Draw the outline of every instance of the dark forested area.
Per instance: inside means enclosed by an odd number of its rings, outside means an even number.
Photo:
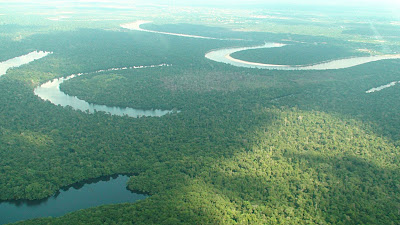
[[[130,190],[151,194],[149,198],[133,204],[108,205],[77,211],[58,218],[44,218],[24,221],[20,224],[299,224],[400,224],[400,216],[398,212],[400,202],[399,141],[398,86],[366,95],[365,90],[398,80],[399,60],[380,61],[342,70],[312,71],[274,71],[238,68],[210,61],[204,58],[204,54],[211,49],[250,44],[248,42],[204,40],[165,36],[151,33],[81,30],[33,36],[23,42],[27,53],[32,49],[54,51],[53,55],[12,70],[0,78],[0,174],[0,200],[39,199],[50,196],[62,187],[90,178],[116,174],[134,174],[127,185]],[[99,112],[90,114],[45,102],[33,94],[33,88],[52,78],[116,67],[151,65],[167,62],[171,67],[139,69],[91,74],[69,80],[61,86],[61,90],[92,103],[144,109],[176,109],[181,112],[158,117],[135,118],[114,116]],[[327,45],[288,45],[279,53],[274,50],[277,60],[286,60],[285,64],[301,64],[343,57],[354,52],[347,46],[331,47]],[[292,54],[303,49],[311,54],[306,57],[302,54]],[[9,57],[8,53],[1,53],[0,59]]]

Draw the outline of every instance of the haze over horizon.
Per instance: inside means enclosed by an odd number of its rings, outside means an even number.
[[[261,0],[250,0],[246,1],[240,0],[233,0],[229,1],[225,0],[219,0],[215,1],[211,0],[198,1],[200,0],[192,1],[188,2],[183,0],[169,0],[165,1],[159,0],[152,0],[148,1],[138,0],[131,1],[127,0],[118,0],[114,1],[108,0],[72,0],[74,1],[56,0],[52,1],[46,0],[17,0],[12,3],[20,3],[27,2],[25,3],[56,4],[68,4],[91,3],[99,3],[106,4],[110,3],[115,4],[127,4],[131,5],[140,4],[148,4],[171,5],[194,5],[198,6],[203,5],[211,6],[212,5],[219,6],[256,5],[263,5],[276,4],[281,5],[285,4],[298,5],[329,6],[356,6],[361,7],[371,6],[394,7],[400,7],[400,2],[393,0],[383,0],[379,1],[375,0],[344,0],[328,1],[306,0],[301,1],[291,0],[269,0],[265,1]],[[11,3],[7,0],[0,0],[0,3]]]

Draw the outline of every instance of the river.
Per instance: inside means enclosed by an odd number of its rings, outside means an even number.
[[[8,69],[21,66],[25,64],[27,64],[35,60],[40,59],[50,54],[52,54],[52,52],[38,51],[34,51],[24,55],[20,56],[1,62],[0,63],[0,76],[5,75]]]
[[[149,30],[141,28],[140,26],[144,24],[151,23],[151,21],[147,21],[139,20],[134,22],[122,24],[119,26],[125,29],[145,32],[162,34],[167,35],[183,37],[194,38],[200,39],[219,40],[239,41],[243,40],[243,39],[223,38],[217,38],[204,36],[194,35],[185,34],[177,33],[166,32]]]
[[[205,57],[211,60],[239,67],[252,68],[264,69],[275,70],[322,70],[339,69],[343,69],[352,67],[375,61],[383,60],[388,59],[400,59],[400,54],[377,55],[373,56],[354,57],[342,59],[338,59],[325,62],[316,63],[312,65],[298,65],[294,66],[288,65],[266,64],[246,61],[234,58],[230,55],[236,52],[254,49],[267,48],[282,47],[286,44],[276,43],[265,43],[264,45],[252,47],[227,48],[211,51],[205,54]]]
[[[297,65],[293,66],[289,65],[283,65],[259,63],[246,61],[234,58],[230,55],[236,52],[254,49],[267,48],[282,47],[287,44],[275,43],[265,43],[264,45],[249,47],[243,47],[227,48],[211,51],[205,54],[205,57],[214,61],[228,64],[239,67],[252,68],[275,70],[320,70],[343,69],[352,67],[376,61],[388,59],[400,59],[400,54],[395,54],[379,55],[369,56],[353,57],[349,58],[332,60],[324,62],[318,62],[312,65]],[[155,31],[141,28],[140,26],[147,23],[151,23],[148,21],[139,20],[131,23],[121,24],[120,27],[131,30],[154,33],[177,36],[184,37],[205,39],[224,40],[244,40],[242,39],[222,39],[210,37],[176,33]]]
[[[26,201],[28,200],[10,201],[6,201],[0,202],[0,209],[1,215],[0,220],[0,224],[4,224],[24,220],[41,217],[56,217],[61,216],[67,213],[82,209],[108,204],[112,204],[129,202],[131,203],[149,197],[146,195],[133,193],[126,188],[126,184],[130,176],[122,175],[111,176],[99,178],[77,183],[67,188],[62,189],[55,195],[49,198],[42,200]]]
[[[133,69],[139,69],[169,66],[171,66],[167,64],[159,64],[161,65],[139,66],[128,67],[118,68],[113,68],[102,70],[95,71],[90,73],[83,73],[73,74],[65,78],[57,78],[49,81],[35,88],[34,91],[35,95],[46,101],[47,100],[55,105],[59,105],[64,107],[69,106],[76,110],[80,110],[84,112],[94,113],[96,111],[100,111],[108,113],[112,115],[136,117],[148,116],[159,117],[173,112],[170,110],[163,110],[157,109],[147,110],[137,109],[126,107],[125,108],[119,107],[112,107],[104,105],[96,104],[89,103],[76,97],[77,96],[71,96],[61,91],[59,87],[64,81],[74,78],[78,76],[86,75],[96,73],[100,73],[104,72],[113,71]]]

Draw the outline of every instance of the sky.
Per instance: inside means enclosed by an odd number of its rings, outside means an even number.
[[[138,5],[157,5],[180,6],[201,6],[230,7],[245,7],[258,6],[262,5],[265,6],[272,5],[270,6],[285,5],[311,7],[319,6],[326,7],[338,7],[359,8],[382,9],[394,12],[400,12],[400,0],[334,0],[330,1],[322,0],[0,0],[3,7],[10,3],[14,4],[21,2],[32,4],[45,4],[51,6],[63,7],[63,5],[70,6],[76,6],[82,4],[92,4],[99,3],[105,5],[131,6]]]
[[[234,5],[269,4],[274,4],[281,3],[303,5],[301,4],[314,5],[340,5],[344,6],[349,5],[359,6],[366,5],[391,5],[400,6],[400,0],[335,0],[331,1],[317,0],[146,0],[82,0],[68,0],[70,1],[62,0],[13,0],[12,2],[46,3],[51,2],[55,3],[60,2],[73,3],[71,2],[80,3],[93,3],[97,2],[102,3],[124,3],[131,4],[136,2],[154,4],[160,4],[169,5],[174,4],[185,5],[189,5],[193,4],[198,5],[204,4],[208,5],[212,4],[221,5],[229,5],[236,4]],[[10,2],[9,0],[0,0],[0,2],[5,3]]]

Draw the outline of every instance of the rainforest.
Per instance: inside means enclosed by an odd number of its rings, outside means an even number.
[[[41,1],[0,1],[0,224],[325,224],[400,224],[400,14],[393,13],[400,5],[383,0],[377,8],[373,0],[362,6],[339,1],[340,5],[310,5],[313,1],[302,3],[266,1],[243,2],[209,1],[195,3],[151,1]]]

